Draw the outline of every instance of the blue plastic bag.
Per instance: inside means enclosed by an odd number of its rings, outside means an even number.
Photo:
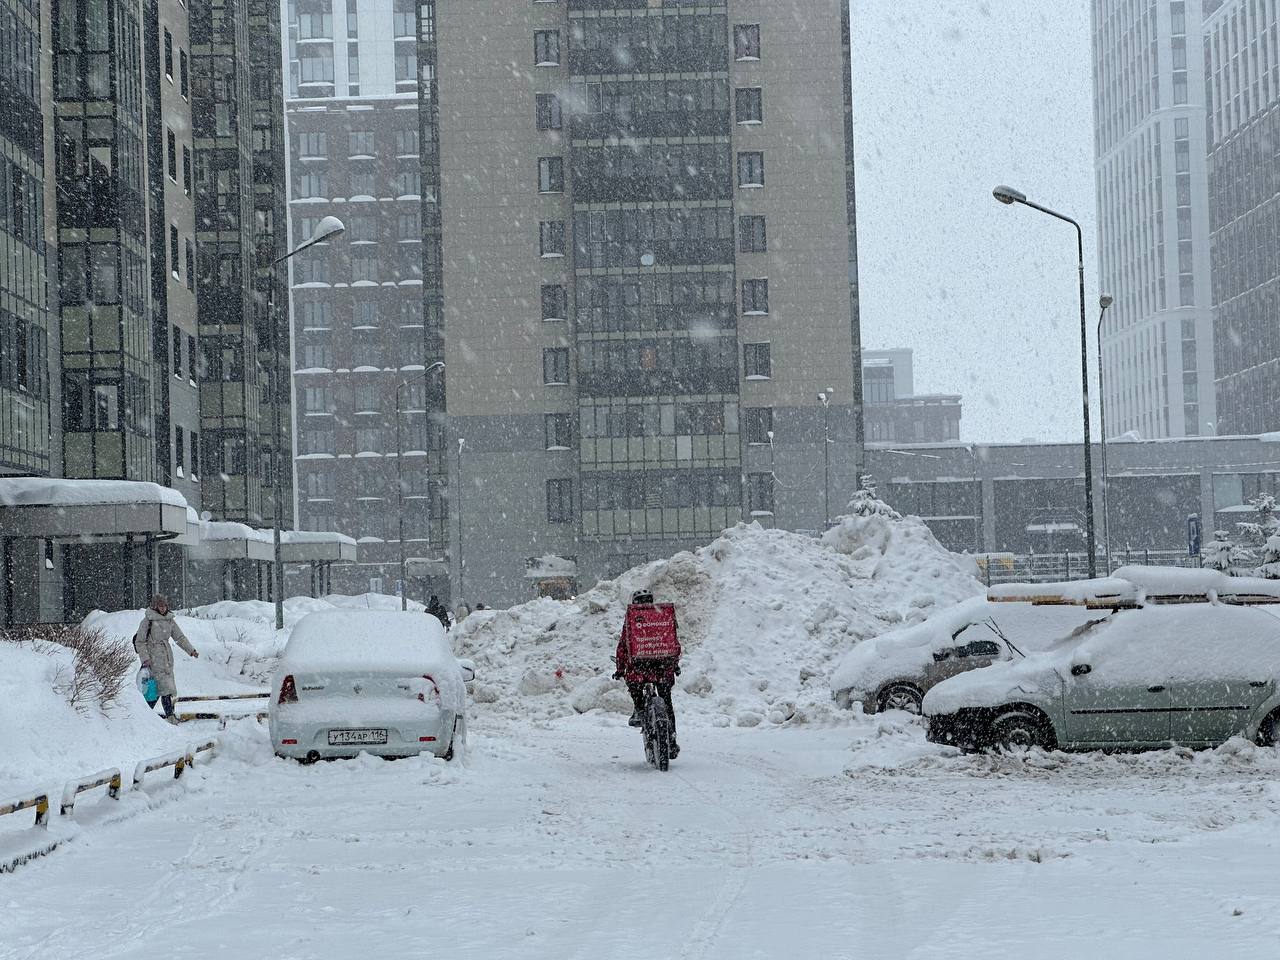
[[[136,681],[138,687],[149,707],[153,708],[159,699],[157,682],[148,667],[144,666],[139,669]]]

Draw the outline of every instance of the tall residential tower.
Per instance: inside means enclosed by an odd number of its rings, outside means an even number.
[[[1093,0],[1093,43],[1096,168],[1101,289],[1116,297],[1102,330],[1108,436],[1133,431],[1150,438],[1213,434],[1218,428],[1212,384],[1214,380],[1201,15],[1201,0]]]
[[[1239,434],[1280,430],[1280,22],[1275,1],[1210,0],[1206,5],[1204,62],[1207,70],[1209,189],[1213,243],[1214,318],[1219,432]]]

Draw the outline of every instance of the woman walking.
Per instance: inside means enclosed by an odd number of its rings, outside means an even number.
[[[186,637],[169,608],[167,598],[161,595],[155,595],[134,638],[134,647],[142,662],[143,667],[148,668],[156,682],[165,718],[171,723],[177,723],[174,707],[176,692],[173,655],[169,640],[174,640],[190,657],[198,658],[199,654]]]

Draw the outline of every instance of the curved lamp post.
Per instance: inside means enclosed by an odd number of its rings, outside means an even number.
[[[1096,578],[1096,544],[1093,499],[1091,442],[1088,376],[1088,354],[1083,255],[1083,234],[1079,223],[1070,217],[1029,200],[1024,193],[1002,184],[993,189],[993,196],[1001,203],[1007,205],[1020,204],[1072,225],[1076,229],[1077,239],[1081,348],[1081,367],[1083,399],[1083,427],[1084,477],[1086,508],[1086,549],[1089,578]]]
[[[1097,327],[1097,354],[1099,389],[1100,423],[1101,485],[1103,516],[1103,531],[1104,551],[1106,562],[1106,577],[1111,575],[1111,548],[1109,528],[1109,480],[1107,450],[1107,426],[1105,410],[1105,386],[1101,329],[1107,311],[1112,305],[1115,299],[1109,295],[1102,295],[1099,300],[1100,311]]]
[[[402,390],[412,384],[426,381],[434,372],[445,369],[445,361],[435,361],[421,373],[413,377],[407,378],[397,385],[395,400],[396,435],[397,451],[397,498],[400,590],[402,611],[407,609],[407,586],[403,496],[403,462],[404,456],[401,425],[403,412],[401,404]]]
[[[325,216],[319,221],[312,236],[285,254],[272,260],[269,265],[268,308],[270,324],[269,348],[271,353],[271,366],[269,380],[272,398],[273,434],[273,587],[276,629],[280,630],[284,628],[283,605],[283,569],[281,559],[281,527],[282,521],[280,479],[282,472],[282,451],[278,449],[281,429],[279,383],[278,321],[275,304],[276,267],[304,250],[341,234],[345,229],[343,222],[335,216]]]

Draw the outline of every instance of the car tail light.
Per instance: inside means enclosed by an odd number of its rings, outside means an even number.
[[[298,742],[297,739],[291,738],[281,739],[281,745],[297,745]]]
[[[419,738],[419,742],[435,742],[437,738],[433,736],[424,736]]]
[[[440,700],[440,695],[438,687],[433,678],[429,675],[423,675],[422,679],[428,681],[431,685],[436,702],[438,704]],[[417,699],[421,702],[426,702],[425,692],[418,692]]]
[[[295,682],[293,675],[286,675],[282,683],[278,700],[278,704],[297,703],[298,699]]]

